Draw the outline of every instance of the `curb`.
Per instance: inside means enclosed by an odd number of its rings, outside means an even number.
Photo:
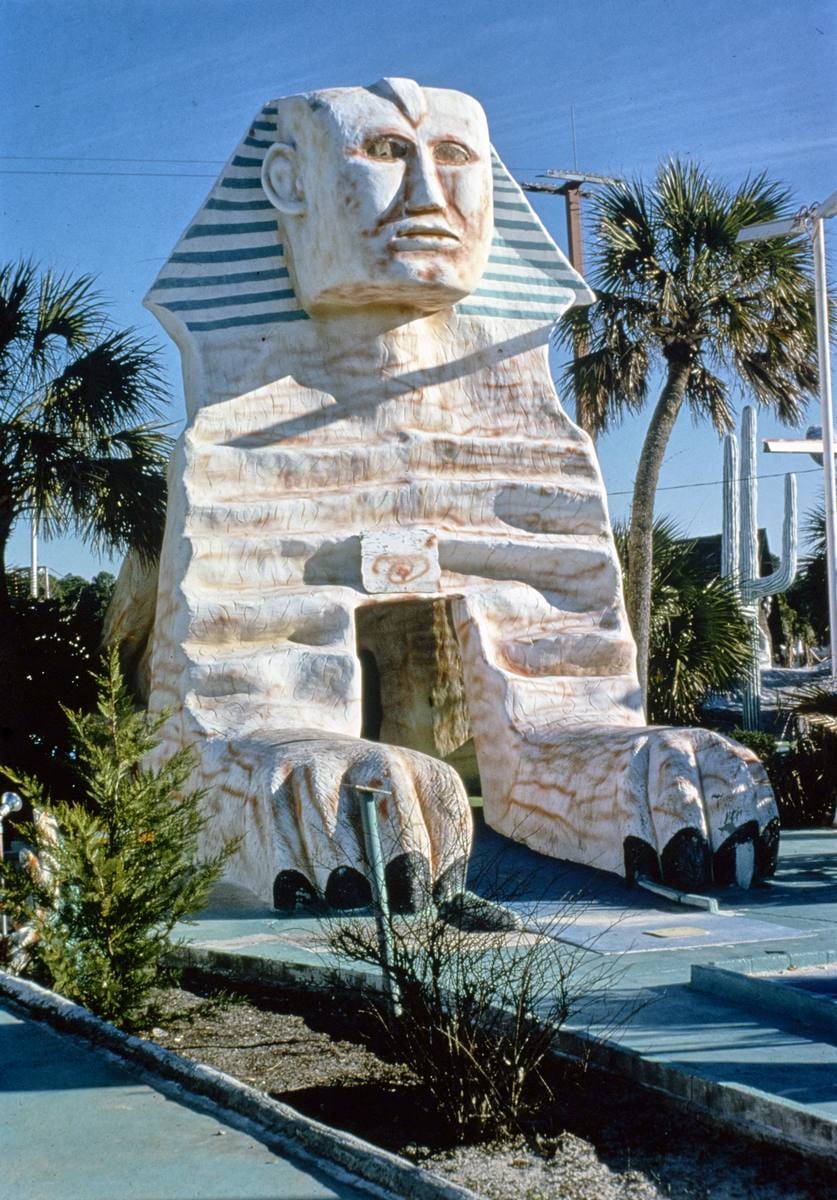
[[[321,1123],[216,1069],[189,1061],[155,1043],[127,1034],[66,998],[36,984],[0,971],[0,994],[23,1008],[28,1015],[80,1036],[97,1047],[103,1047],[120,1057],[214,1103],[222,1120],[226,1112],[245,1118],[259,1127],[256,1132],[296,1159],[312,1159],[351,1174],[374,1194],[393,1200],[485,1200],[482,1196],[361,1139]]]
[[[719,964],[694,965],[691,968],[690,988],[719,997],[746,1008],[757,1008],[767,1013],[799,1023],[808,1029],[818,1031],[826,1040],[837,1040],[837,1006],[831,1001],[774,979],[754,977],[728,968]]]
[[[829,1163],[837,1162],[837,1122],[813,1112],[802,1105],[741,1084],[717,1080],[653,1058],[643,1056],[641,1052],[573,1026],[564,1026],[554,1034],[553,1054],[588,1061],[591,1065],[655,1091],[691,1110],[699,1109],[702,1115],[714,1123],[763,1143],[777,1144],[795,1151],[809,1153]],[[316,991],[331,990],[337,985],[347,988],[382,987],[380,979],[354,970],[341,971],[338,967],[286,962],[190,945],[177,946],[169,959],[177,965],[224,979],[303,988]]]
[[[742,1084],[717,1080],[643,1055],[639,1051],[599,1039],[583,1031],[564,1028],[558,1035],[558,1044],[567,1053],[576,1057],[586,1053],[593,1065],[612,1074],[631,1079],[639,1085],[664,1095],[691,1111],[697,1110],[712,1123],[734,1132],[742,1133],[754,1140],[811,1155],[828,1164],[837,1163],[837,1122],[809,1110],[803,1105]]]

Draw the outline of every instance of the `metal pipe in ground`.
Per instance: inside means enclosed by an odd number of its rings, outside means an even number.
[[[385,988],[393,1017],[400,1017],[402,1012],[398,984],[393,976],[391,966],[393,958],[389,903],[378,824],[377,795],[392,795],[387,789],[358,785],[353,785],[353,789],[359,796],[361,817],[366,855],[370,870],[374,913]]]
[[[3,824],[6,817],[13,813],[21,811],[22,805],[21,797],[16,793],[8,791],[0,794],[0,863],[4,861],[5,851],[4,847]],[[8,935],[8,919],[4,910],[0,915],[0,935],[4,940]]]

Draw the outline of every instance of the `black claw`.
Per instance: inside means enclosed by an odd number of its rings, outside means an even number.
[[[431,897],[431,875],[429,862],[426,857],[418,852],[409,852],[395,858],[388,863],[385,869],[385,876],[390,907],[393,912],[418,912],[428,905]]]
[[[684,891],[691,891],[704,888],[709,884],[711,858],[709,845],[705,836],[698,830],[692,827],[686,827],[679,830],[670,840],[661,853],[662,879],[664,883]]]
[[[525,924],[522,919],[509,909],[497,903],[485,899],[471,892],[462,892],[438,904],[438,914],[441,920],[466,932],[507,932],[525,929]]]
[[[297,907],[318,909],[323,906],[315,888],[302,873],[294,870],[285,870],[276,875],[273,887],[273,900],[274,908],[283,912],[293,912]]]
[[[328,906],[335,909],[346,910],[367,907],[372,903],[371,887],[364,875],[354,867],[342,866],[331,871],[326,885],[325,898]]]
[[[630,886],[639,875],[658,882],[661,881],[660,863],[656,850],[644,839],[631,835],[624,838],[623,847],[626,881]]]
[[[713,860],[713,873],[715,884],[719,886],[730,886],[736,882],[736,847],[748,842],[752,843],[754,847],[754,862],[757,873],[758,863],[758,844],[759,834],[757,821],[750,821],[739,826],[731,836],[727,838],[715,852]],[[778,842],[778,829],[776,834]]]
[[[780,832],[780,823],[778,818],[774,818],[765,826],[756,843],[756,859],[755,878],[762,879],[772,877],[775,873],[778,859]]]

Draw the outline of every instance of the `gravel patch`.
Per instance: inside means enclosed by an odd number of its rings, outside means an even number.
[[[502,1144],[454,1147],[434,1114],[432,1101],[408,1066],[389,1060],[374,1021],[365,1016],[358,999],[252,989],[246,994],[217,993],[192,977],[183,988],[162,990],[157,999],[164,1013],[147,1036],[180,1054],[226,1072],[313,1117],[384,1147],[492,1200],[820,1200],[837,1193],[837,1172],[796,1154],[732,1135],[625,1081],[590,1074],[553,1083],[555,1100],[521,1136]]]

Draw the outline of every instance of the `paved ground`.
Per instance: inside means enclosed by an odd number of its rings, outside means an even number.
[[[765,1125],[802,1144],[837,1151],[837,1048],[827,1029],[808,1028],[721,995],[707,995],[689,986],[692,964],[718,963],[741,972],[776,972],[786,967],[837,962],[837,829],[784,833],[777,879],[758,890],[718,892],[721,915],[680,907],[625,885],[618,878],[545,858],[495,835],[478,820],[471,885],[496,899],[507,899],[530,920],[576,948],[590,971],[591,983],[581,1013],[573,1020],[579,1032],[592,1029],[622,1053],[622,1063],[637,1076],[729,1116]],[[303,972],[330,962],[323,927],[314,917],[282,918],[244,893],[226,889],[197,924],[180,929],[199,958],[251,971],[253,964]],[[624,1023],[619,1014],[639,1009]],[[605,986],[595,980],[611,975]]]
[[[837,961],[837,830],[784,834],[777,880],[753,892],[720,892],[721,915],[677,907],[610,877],[538,856],[493,834],[478,820],[472,882],[480,891],[512,901],[530,922],[576,948],[592,979],[576,1027],[601,1032],[633,1074],[737,1120],[749,1121],[824,1152],[837,1146],[837,1046],[818,1030],[688,986],[692,965],[715,962],[739,971],[771,971]],[[256,1138],[187,1103],[169,1085],[155,1086],[107,1056],[6,1007],[0,1007],[0,1197],[18,1200],[301,1200],[330,1197],[359,1198],[363,1192],[275,1153]],[[280,918],[242,891],[226,888],[197,923],[179,930],[204,963],[235,964],[242,974],[269,967],[290,976],[330,965],[322,923],[311,917]],[[622,1003],[638,1009],[627,1023],[613,1019]],[[613,968],[620,975],[603,986],[595,981]]]
[[[0,1005],[0,1196],[5,1200],[361,1200],[369,1195],[322,1172],[277,1154],[252,1136],[178,1099],[175,1088],[153,1086],[106,1054],[88,1048],[84,1043]]]

